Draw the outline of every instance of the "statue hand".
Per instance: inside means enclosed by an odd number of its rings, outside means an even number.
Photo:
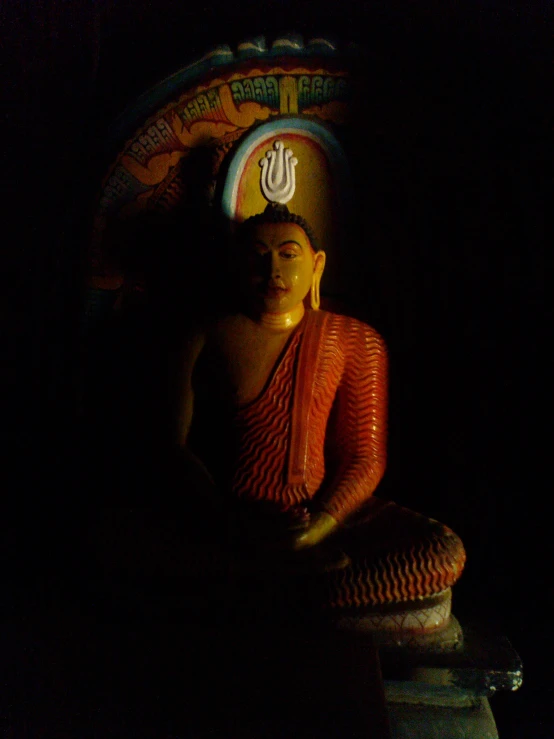
[[[334,531],[338,527],[338,522],[329,514],[325,512],[320,512],[313,515],[309,524],[306,528],[300,531],[293,537],[292,548],[296,552],[314,546],[322,541]]]

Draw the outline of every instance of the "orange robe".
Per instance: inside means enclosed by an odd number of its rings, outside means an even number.
[[[248,510],[289,514],[302,513],[302,509],[324,509],[343,524],[334,539],[350,558],[351,566],[330,575],[330,606],[369,606],[420,599],[445,592],[460,576],[466,558],[461,540],[446,526],[373,495],[386,467],[387,361],[385,344],[376,331],[355,319],[322,311],[309,311],[291,336],[260,396],[242,408],[233,407],[213,397],[214,381],[208,381],[205,396],[211,398],[211,407],[198,414],[206,419],[203,434],[191,433],[191,441],[205,441],[192,446],[214,474],[221,490],[230,495],[230,503],[245,503]]]
[[[245,407],[229,410],[227,418],[212,425],[212,433],[205,441],[214,448],[213,428],[216,424],[220,432],[225,429],[229,438],[218,441],[225,453],[219,460],[220,484],[240,501],[264,503],[261,507],[283,511],[313,503],[327,511],[338,521],[343,521],[372,495],[384,472],[386,447],[386,348],[377,332],[355,319],[322,311],[308,311],[286,346],[260,396]]]

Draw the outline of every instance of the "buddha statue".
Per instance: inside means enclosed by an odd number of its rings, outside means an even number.
[[[202,347],[194,360],[180,440],[190,445],[217,480],[219,489],[228,491],[237,511],[261,528],[265,548],[300,553],[324,543],[375,490],[385,467],[386,353],[382,340],[375,331],[352,319],[319,310],[319,286],[325,263],[325,252],[315,250],[307,222],[285,209],[268,206],[266,212],[245,222],[238,237],[236,257],[239,268],[232,278],[240,293],[237,310],[216,321],[195,344]],[[309,294],[310,308],[304,305]]]
[[[223,520],[221,556],[228,556],[242,577],[272,578],[278,573],[324,585],[318,591],[322,609],[365,623],[369,629],[424,633],[445,627],[450,617],[450,589],[462,572],[466,556],[460,539],[446,526],[374,495],[385,470],[387,410],[387,353],[383,339],[374,329],[355,319],[320,309],[320,285],[327,260],[306,221],[269,193],[266,211],[247,219],[236,229],[229,278],[234,304],[205,324],[188,343],[185,355],[178,441],[206,472],[205,501],[209,499],[211,520]]]

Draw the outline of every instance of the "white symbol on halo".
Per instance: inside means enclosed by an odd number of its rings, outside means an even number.
[[[274,141],[274,149],[266,152],[265,158],[261,159],[259,163],[261,170],[260,184],[263,195],[270,202],[285,204],[293,197],[295,190],[295,167],[298,162],[291,149],[285,149],[282,141]]]

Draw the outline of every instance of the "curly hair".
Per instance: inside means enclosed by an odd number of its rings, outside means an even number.
[[[290,212],[286,205],[269,203],[263,212],[250,217],[243,222],[239,227],[237,231],[237,237],[239,241],[245,240],[251,232],[257,225],[269,223],[290,223],[295,224],[302,228],[309,240],[312,247],[315,252],[320,251],[312,229],[306,220],[301,216]]]

